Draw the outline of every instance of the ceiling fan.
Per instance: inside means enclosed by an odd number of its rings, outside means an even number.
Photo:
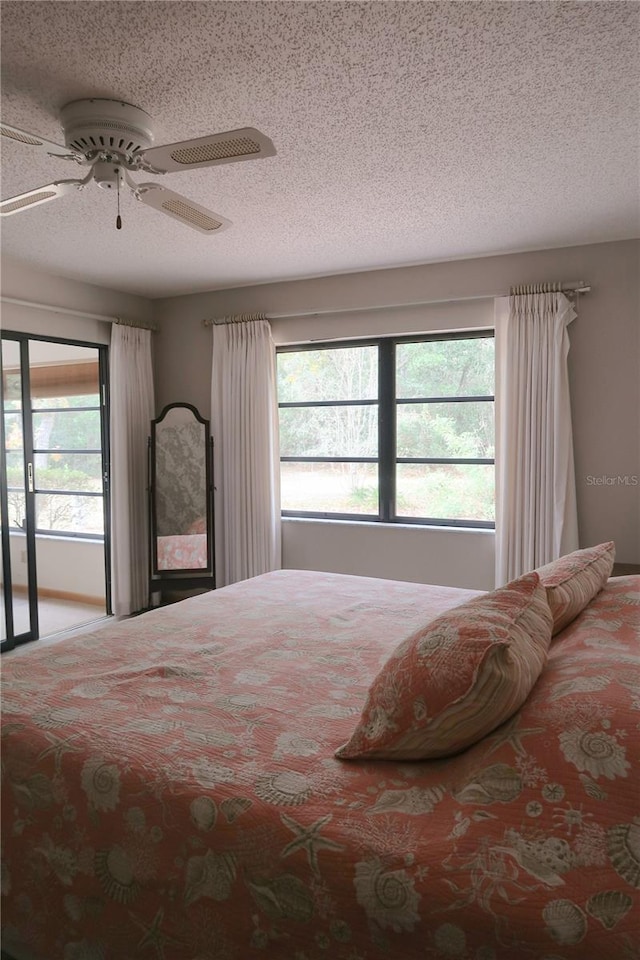
[[[136,199],[198,231],[211,235],[218,233],[230,225],[230,221],[158,183],[134,181],[130,173],[162,174],[272,156],[277,153],[270,139],[254,128],[244,128],[155,147],[152,118],[140,108],[121,101],[106,99],[85,99],[71,102],[62,108],[60,116],[66,147],[4,123],[0,124],[1,135],[45,152],[55,158],[73,161],[88,170],[82,179],[59,180],[0,201],[0,216],[16,214],[84,188],[92,181],[103,189],[118,191],[118,214],[116,225],[120,229],[119,194],[121,186],[129,188]]]

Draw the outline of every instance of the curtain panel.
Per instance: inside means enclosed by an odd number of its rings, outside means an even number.
[[[577,511],[568,370],[569,337],[567,327],[576,314],[569,300],[560,292],[522,294],[496,299],[495,304],[496,365],[496,587],[578,548]]]
[[[149,541],[147,487],[148,455],[147,451],[150,422],[155,415],[155,409],[150,330],[114,324],[112,328],[110,360],[111,429],[111,507],[112,515],[111,538],[113,610],[116,616],[124,616],[147,607],[149,578]]]
[[[213,326],[212,405],[211,419],[214,445],[216,584],[222,586],[277,569],[281,567],[280,483],[275,351],[269,322],[261,320],[237,320]]]

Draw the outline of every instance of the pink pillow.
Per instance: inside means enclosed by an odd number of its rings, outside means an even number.
[[[615,557],[615,543],[611,541],[597,546],[573,552],[537,569],[540,580],[547,592],[547,598],[553,617],[553,637],[575,618],[604,586],[611,574]]]
[[[441,757],[464,749],[483,737],[510,717],[525,701],[544,666],[551,637],[552,619],[544,590],[535,571],[493,592],[479,596],[445,613],[418,630],[399,645],[373,681],[361,718],[352,736],[335,754],[340,759],[378,759],[409,760]]]

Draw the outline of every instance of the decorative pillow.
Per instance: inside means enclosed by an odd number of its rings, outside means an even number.
[[[590,548],[575,551],[537,569],[540,580],[547,592],[547,598],[553,617],[553,637],[557,634],[577,616],[603,587],[610,576],[615,558],[615,543],[612,541]]]
[[[551,637],[552,616],[539,577],[534,571],[491,593],[481,595],[445,613],[418,630],[399,645],[373,681],[360,721],[349,741],[334,754],[341,759],[378,759],[411,760],[434,758],[458,752],[479,740],[510,717],[525,701],[544,666]]]

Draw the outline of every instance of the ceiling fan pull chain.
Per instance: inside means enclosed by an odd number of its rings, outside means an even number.
[[[117,186],[117,208],[116,229],[120,230],[122,227],[122,222],[120,214],[120,175],[118,175]]]

